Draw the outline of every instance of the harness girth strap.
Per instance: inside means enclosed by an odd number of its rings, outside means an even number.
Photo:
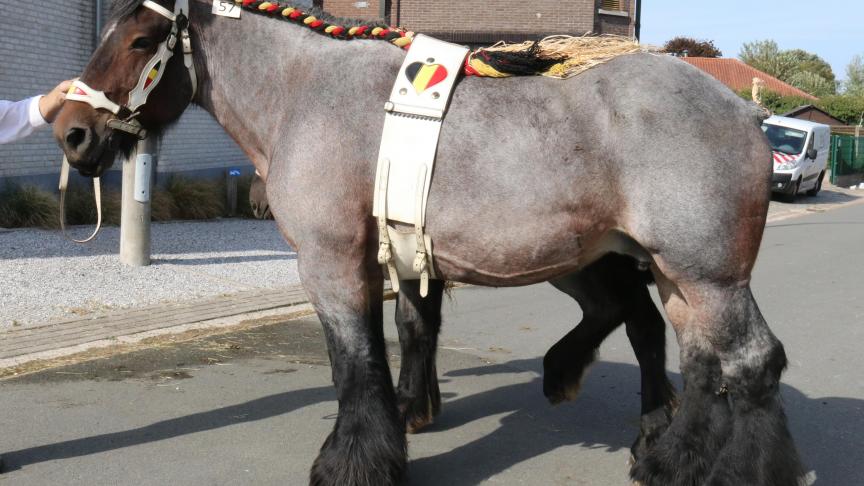
[[[428,255],[425,240],[423,215],[424,205],[424,191],[428,168],[422,164],[418,170],[418,174],[415,207],[415,232],[417,249],[415,259],[413,263],[413,268],[415,272],[420,274],[420,294],[422,298],[428,296],[429,276],[429,266]]]
[[[391,248],[391,241],[388,230],[388,220],[386,210],[386,201],[387,195],[390,164],[389,160],[386,159],[381,162],[380,168],[382,176],[379,180],[380,185],[377,192],[376,197],[379,198],[379,203],[384,205],[384,209],[377,219],[379,231],[379,247],[378,260],[379,264],[386,266],[390,277],[391,287],[394,292],[398,293],[400,288],[400,283]]]

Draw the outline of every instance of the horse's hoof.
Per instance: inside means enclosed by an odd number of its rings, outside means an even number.
[[[425,416],[423,417],[414,417],[406,420],[406,432],[409,434],[416,434],[434,423],[433,417],[429,416]]]
[[[384,430],[377,428],[349,436],[343,436],[335,431],[326,440],[313,464],[310,474],[310,486],[395,486],[404,480],[407,463],[407,445],[402,431],[388,439],[386,434],[378,435]]]
[[[548,370],[544,371],[544,393],[551,405],[557,405],[563,402],[575,400],[581,391],[583,381],[588,369],[587,365],[577,376],[566,377],[566,373],[557,372]]]
[[[400,414],[405,424],[406,433],[411,434],[415,434],[420,432],[429,426],[434,423],[435,410],[431,398],[427,398],[425,403],[419,400],[409,401],[399,405]]]

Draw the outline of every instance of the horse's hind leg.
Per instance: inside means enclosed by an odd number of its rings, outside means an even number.
[[[429,425],[440,411],[441,401],[437,378],[436,363],[437,340],[441,325],[441,308],[445,285],[445,281],[433,280],[429,284],[429,293],[427,297],[420,297],[419,281],[401,281],[397,299],[395,320],[397,326],[401,348],[401,366],[397,390],[397,399],[400,412],[404,420],[407,432],[414,433]]]
[[[647,285],[640,285],[635,287],[630,295],[632,310],[625,321],[627,334],[639,364],[641,376],[641,408],[640,433],[631,448],[633,461],[645,455],[648,449],[666,430],[670,424],[678,403],[675,389],[669,380],[666,371],[666,351],[665,332],[666,324],[650,295]]]
[[[643,455],[646,448],[668,427],[676,401],[675,391],[668,379],[665,369],[665,322],[651,299],[647,286],[650,281],[631,257],[609,254],[583,271],[554,281],[553,285],[574,298],[582,307],[584,318],[576,328],[550,349],[544,360],[544,392],[552,403],[574,398],[586,369],[595,359],[598,348],[604,339],[623,322],[640,366],[642,382],[641,426],[639,435],[632,448],[634,458]]]
[[[646,456],[639,458],[631,472],[634,479],[645,485],[682,486],[686,485],[735,486],[739,485],[792,486],[800,484],[803,471],[786,424],[778,394],[780,375],[786,364],[786,358],[781,344],[771,332],[759,311],[747,283],[697,280],[684,280],[679,273],[676,283],[658,274],[658,284],[669,316],[677,332],[681,349],[681,368],[685,386],[680,406],[669,429],[650,449]]]

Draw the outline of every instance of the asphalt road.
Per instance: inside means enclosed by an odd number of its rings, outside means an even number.
[[[11,470],[0,477],[0,484],[29,485],[64,484],[303,485],[318,448],[333,424],[336,407],[319,326],[313,317],[247,331],[51,370],[0,384],[0,447]],[[628,448],[638,430],[638,370],[625,336],[619,331],[606,341],[577,401],[551,408],[542,397],[540,382],[541,359],[546,349],[581,319],[578,306],[546,284],[520,289],[459,288],[447,305],[439,368],[445,401],[442,414],[430,430],[410,438],[410,484],[423,485],[523,484],[626,485]],[[864,343],[864,204],[773,223],[768,227],[753,282],[755,295],[769,323],[785,344],[791,363],[781,390],[796,441],[808,466],[816,473],[818,486],[856,485],[864,479],[864,382],[859,371],[864,363],[859,347]],[[669,335],[670,371],[677,384],[677,346]],[[393,339],[392,323],[384,324]]]

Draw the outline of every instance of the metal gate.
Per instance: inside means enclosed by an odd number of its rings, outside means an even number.
[[[856,137],[853,135],[844,135],[837,134],[832,135],[831,148],[831,183],[840,187],[854,185],[864,181],[864,136]]]

